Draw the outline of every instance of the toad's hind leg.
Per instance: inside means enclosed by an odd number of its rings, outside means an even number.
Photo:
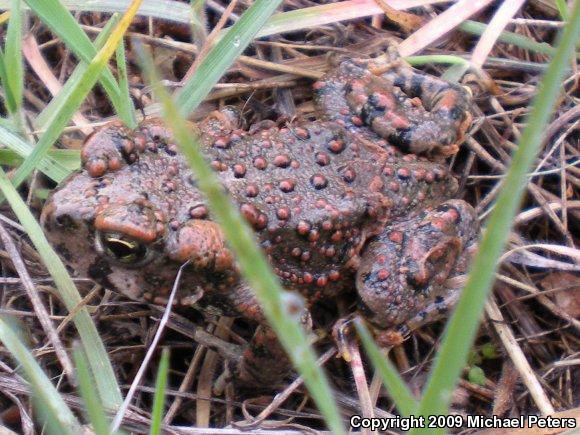
[[[380,65],[369,67],[383,80],[402,93],[398,95],[398,99],[412,104],[408,111],[409,130],[393,128],[388,116],[380,114],[384,111],[379,98],[368,99],[367,106],[364,110],[367,122],[380,136],[387,135],[395,142],[409,145],[412,152],[421,152],[432,148],[431,143],[438,143],[444,152],[451,153],[456,151],[455,147],[463,141],[464,134],[471,124],[470,101],[468,94],[461,86],[422,72],[406,65],[402,62],[393,62],[386,64],[383,69]],[[413,99],[420,99],[421,105],[416,104]],[[368,92],[373,90],[372,85]]]
[[[271,389],[277,385],[292,372],[293,368],[291,361],[276,334],[268,324],[261,308],[254,294],[246,284],[242,283],[228,294],[228,302],[242,317],[260,323],[233,370],[235,382],[243,387]],[[300,318],[301,327],[307,332],[312,331],[312,321],[309,310],[305,307]]]
[[[357,272],[356,284],[359,297],[359,311],[378,333],[377,338],[384,344],[392,344],[409,331],[442,315],[446,309],[457,297],[447,290],[461,285],[450,284],[448,279],[465,272],[473,251],[478,227],[474,209],[462,200],[450,200],[407,221],[394,224],[386,228],[383,233],[369,243],[362,255],[362,260]]]
[[[357,59],[348,59],[341,62],[314,85],[317,110],[326,118],[343,124],[351,130],[366,125],[379,136],[400,147],[403,151],[417,153],[433,151],[443,154],[450,154],[457,151],[457,147],[471,123],[468,94],[461,87],[414,69],[400,61],[381,61]]]
[[[276,334],[269,326],[261,324],[256,330],[253,337],[244,351],[234,371],[236,379],[242,386],[256,388],[271,389],[277,386],[286,377],[293,372],[293,366],[291,361]],[[304,329],[309,333],[312,328],[311,319],[309,313],[304,313],[301,323]]]
[[[244,386],[269,389],[276,385],[292,372],[292,365],[286,353],[273,330],[269,327],[261,324],[257,329],[252,339],[244,351],[241,358],[238,363],[235,372],[236,379]]]

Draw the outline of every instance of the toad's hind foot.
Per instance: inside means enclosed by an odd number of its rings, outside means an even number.
[[[445,155],[449,155],[455,153],[471,123],[468,94],[462,87],[411,68],[401,60],[392,60],[389,56],[388,60],[344,60],[321,80],[314,84],[315,100],[318,109],[326,118],[341,123],[353,131],[364,125],[369,127],[379,136],[398,146],[405,152],[420,153],[428,152]]]
[[[464,258],[472,255],[472,248],[477,230],[477,221],[473,208],[462,200],[449,200],[433,210],[422,213],[411,220],[392,225],[368,245],[363,254],[361,264],[358,270],[356,284],[359,297],[359,308],[362,315],[377,329],[390,332],[399,331],[403,336],[408,330],[417,328],[421,320],[430,319],[435,320],[433,314],[442,313],[446,307],[444,303],[449,289],[446,285],[448,278],[464,272],[469,261]]]
[[[237,365],[235,372],[236,378],[236,382],[245,387],[262,388],[270,389],[292,372],[292,364],[285,352],[275,333],[271,328],[262,325],[258,327],[253,337]]]
[[[471,126],[472,118],[470,111],[470,99],[466,90],[458,85],[419,71],[400,62],[388,62],[386,68],[381,72],[377,70],[381,78],[403,93],[403,98],[409,98],[408,102],[415,107],[409,108],[408,114],[410,127],[409,131],[390,132],[392,128],[387,117],[378,117],[367,121],[379,135],[389,134],[392,140],[411,146],[411,151],[419,153],[433,148],[433,143],[439,143],[439,153],[449,155],[457,152],[458,146],[463,140],[467,129]],[[366,110],[370,113],[377,108],[372,107]],[[372,70],[380,66],[368,67]],[[418,105],[416,99],[421,100]]]
[[[270,327],[263,324],[257,328],[255,333],[241,357],[234,371],[237,383],[243,387],[256,388],[271,389],[277,385],[292,372],[293,366],[291,361],[276,334]],[[300,322],[303,329],[308,333],[312,331],[312,319],[308,310],[304,310]]]

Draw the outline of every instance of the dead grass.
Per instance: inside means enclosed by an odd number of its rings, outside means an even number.
[[[518,11],[514,3],[506,0],[502,7],[473,9],[424,1],[425,6],[412,10],[416,18],[393,13],[326,25],[262,39],[238,61],[195,114],[197,120],[224,103],[243,107],[249,123],[270,119],[314,116],[309,84],[329,67],[329,53],[361,57],[379,54],[393,36],[401,41],[402,54],[452,54],[472,61],[474,66],[461,80],[473,92],[473,127],[459,154],[450,163],[461,181],[462,196],[475,206],[483,223],[498,193],[501,179],[524,124],[524,120],[548,56],[496,41],[503,28],[539,42],[553,43],[560,19],[550,1],[531,1]],[[527,195],[515,225],[474,351],[469,372],[454,393],[454,411],[463,415],[472,414],[509,416],[566,411],[578,419],[578,378],[580,310],[579,252],[576,248],[580,207],[577,195],[580,178],[578,143],[579,138],[578,71],[575,63],[566,79],[556,112],[545,133],[544,147],[527,188]],[[223,371],[224,359],[236,357],[255,326],[239,320],[218,319],[193,312],[172,314],[160,346],[172,349],[166,428],[175,433],[220,433],[217,429],[190,429],[208,426],[215,428],[321,430],[321,418],[305,396],[300,380],[289,380],[278,396],[256,391],[242,391],[226,384],[220,397],[214,392],[214,379]],[[81,404],[62,367],[71,368],[63,347],[69,348],[76,336],[35,252],[4,205],[2,227],[0,313],[12,315],[26,333],[38,361],[59,385],[67,404],[78,410]],[[85,303],[91,310],[125,393],[129,387],[151,342],[161,313],[158,307],[140,304],[79,279],[78,284],[86,293]],[[33,21],[23,50],[27,65],[25,101],[28,116],[33,119],[72,71],[77,61],[39,22]],[[363,354],[350,364],[335,358],[332,340],[323,335],[317,345],[345,416],[362,413],[388,417],[394,411]],[[196,32],[199,44],[191,43],[187,26],[142,19],[133,26],[131,36],[151,46],[164,78],[175,85],[192,72],[218,32]],[[14,371],[6,350],[0,346],[0,424],[19,432],[41,432],[31,418],[27,385]],[[442,327],[440,323],[419,330],[407,342],[392,351],[393,359],[413,390],[421,391]],[[114,115],[100,89],[92,92],[61,141],[63,147],[78,148],[87,133]],[[148,370],[124,422],[137,433],[147,432],[157,362]],[[208,28],[225,26],[242,12],[247,1],[227,2],[208,1]],[[130,71],[131,95],[146,112],[153,102],[134,63]],[[78,17],[90,34],[98,32],[109,16],[101,13],[82,13]],[[468,19],[491,24],[480,38],[452,28]],[[42,203],[31,193],[47,182],[38,176],[28,190],[29,205],[38,211]],[[323,2],[304,0],[286,0],[285,11],[307,7]],[[336,318],[336,306],[320,307],[322,319]],[[440,77],[447,67],[431,64],[421,68]],[[358,381],[365,369],[369,387],[354,386],[353,373]],[[59,326],[56,332],[40,326],[47,318]],[[484,377],[476,384],[475,367],[482,368]],[[17,278],[24,267],[31,280]],[[50,342],[46,332],[60,336]],[[7,240],[9,236],[17,243],[14,249]]]

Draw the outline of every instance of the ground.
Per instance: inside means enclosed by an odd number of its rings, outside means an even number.
[[[339,55],[372,56],[382,53],[393,38],[401,42],[402,55],[452,55],[483,66],[462,74],[461,65],[450,66],[411,57],[409,61],[431,74],[457,80],[473,94],[473,125],[458,154],[447,161],[460,181],[461,197],[474,206],[484,226],[500,189],[500,183],[523,130],[531,103],[550,57],[545,44],[555,45],[555,36],[562,23],[554,4],[532,0],[509,20],[505,29],[533,42],[528,45],[513,37],[510,43],[496,42],[489,54],[482,51],[476,26],[465,19],[461,27],[452,30],[449,19],[429,27],[450,5],[433,5],[410,10],[413,16],[389,15],[360,16],[365,7],[377,7],[369,0],[361,5],[337,1],[335,12],[350,12],[351,21],[339,21],[329,9],[314,15],[314,21],[291,20],[292,32],[274,34],[250,46],[193,114],[195,120],[226,104],[241,107],[248,125],[270,119],[280,123],[313,114],[311,86]],[[578,401],[577,366],[580,282],[577,263],[578,201],[578,121],[577,64],[567,72],[556,109],[544,133],[542,149],[526,188],[525,198],[511,234],[507,252],[502,258],[497,280],[466,371],[453,396],[452,411],[461,415],[515,416],[552,411],[573,413]],[[321,417],[300,383],[289,380],[276,399],[271,391],[244,391],[228,384],[220,393],[214,387],[225,361],[207,346],[231,356],[252,336],[255,325],[223,317],[213,318],[193,311],[186,316],[172,313],[158,349],[171,349],[168,408],[164,422],[168,429],[180,434],[184,426],[223,428],[235,424],[239,430],[285,428],[299,431],[324,429]],[[72,409],[81,409],[77,393],[65,377],[55,351],[38,320],[22,280],[22,267],[28,270],[34,288],[68,350],[78,336],[33,245],[15,222],[10,206],[2,204],[3,239],[0,314],[9,315],[20,328],[40,365],[55,383],[60,379],[59,391]],[[106,347],[124,393],[128,390],[150,344],[162,313],[157,306],[134,302],[82,279],[75,280]],[[198,65],[191,60],[206,53],[215,36],[197,28],[192,42],[189,25],[141,16],[134,21],[128,51],[130,92],[136,106],[148,114],[154,100],[138,68],[133,47],[137,40],[150,46],[163,78],[173,88]],[[23,51],[26,68],[24,102],[27,123],[32,123],[78,64],[75,56],[32,14]],[[0,425],[20,433],[42,430],[29,411],[30,395],[6,348],[0,346]],[[422,390],[445,323],[441,322],[419,330],[405,342],[391,350],[390,356],[414,393]],[[335,347],[327,331],[321,331],[316,346],[345,416],[370,412],[354,382],[360,367],[335,357]],[[92,129],[116,116],[101,87],[92,91],[59,141],[58,148],[76,150]],[[154,357],[124,422],[138,433],[147,432],[158,359]],[[361,353],[375,416],[386,417],[397,413],[365,354]],[[246,10],[246,0],[224,12],[228,2],[207,1],[207,29],[230,25]],[[20,191],[37,217],[46,191],[55,184],[38,173]],[[85,11],[77,17],[92,38],[107,23],[110,13]],[[339,312],[349,311],[352,300],[320,305],[316,314],[331,324]],[[287,12],[331,2],[287,0],[282,9]],[[468,19],[487,24],[498,12],[499,2]],[[11,237],[17,245],[11,248],[5,237]]]

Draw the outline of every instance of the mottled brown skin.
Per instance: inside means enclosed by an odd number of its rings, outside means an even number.
[[[470,122],[467,97],[461,88],[401,66],[386,69],[380,76],[370,72],[378,66],[363,60],[345,60],[313,86],[321,120],[273,127],[254,128],[251,134],[239,128],[239,116],[233,108],[216,112],[191,130],[201,138],[203,152],[238,208],[251,225],[274,270],[286,288],[300,292],[309,303],[357,289],[360,311],[386,343],[445,309],[446,279],[465,272],[478,228],[473,210],[466,202],[452,199],[457,191],[457,183],[446,167],[405,151],[434,155],[455,151]],[[192,173],[160,119],[150,119],[131,131],[117,123],[109,124],[87,139],[82,151],[82,169],[57,187],[43,210],[42,220],[46,233],[60,254],[79,273],[135,299],[164,303],[180,266],[188,260],[176,297],[181,306],[195,306],[216,314],[237,315],[265,324],[261,310],[241,276],[219,226],[214,221]],[[286,372],[281,363],[275,370],[260,370],[266,357],[281,359],[278,348],[265,352],[265,343],[274,347],[270,329],[262,327],[240,363],[239,375],[246,380],[267,381]]]

